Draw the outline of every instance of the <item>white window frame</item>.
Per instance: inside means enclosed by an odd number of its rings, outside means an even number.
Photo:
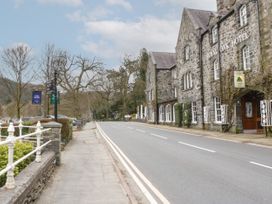
[[[242,49],[242,58],[243,68],[246,72],[246,70],[251,70],[251,59],[249,46],[244,46]]]
[[[177,89],[178,88],[174,87],[174,98],[177,98]]]
[[[196,102],[192,102],[191,104],[192,118],[192,122],[193,124],[197,124],[197,103]]]
[[[221,114],[222,114],[221,109],[221,99],[218,97],[214,97],[214,113],[215,119],[214,117],[214,122],[220,124],[222,123],[222,119]]]
[[[218,60],[214,60],[213,63],[214,78],[214,80],[219,80],[220,79],[220,75],[219,64]]]
[[[190,47],[188,44],[186,47],[185,45],[184,52],[184,59],[185,61],[189,61],[190,59]]]
[[[248,22],[247,11],[247,6],[245,5],[243,5],[239,10],[240,25],[241,27],[245,26]]]
[[[215,25],[212,29],[212,43],[214,44],[218,42],[218,27],[216,26]]]
[[[159,110],[159,121],[161,122],[165,122],[165,109],[164,105],[160,105]]]
[[[183,78],[184,82],[183,80],[184,87],[184,90],[187,90],[193,88],[193,84],[192,73],[191,72],[186,72],[188,73],[185,73]]]
[[[167,104],[169,105],[166,105],[165,112],[166,118],[166,122],[172,122],[172,113],[171,104]]]

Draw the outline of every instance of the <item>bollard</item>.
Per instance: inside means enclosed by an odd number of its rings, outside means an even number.
[[[36,132],[37,144],[36,148],[39,148],[40,147],[41,139],[41,124],[39,120],[36,126]],[[41,162],[41,149],[37,150],[36,154],[36,158],[35,161],[37,162]]]
[[[11,189],[15,188],[14,170],[15,169],[11,166],[13,165],[14,151],[15,138],[14,135],[15,129],[13,124],[12,121],[9,125],[8,130],[8,135],[7,140],[9,141],[8,146],[8,167],[12,167],[7,173],[7,177],[5,186],[7,189]]]

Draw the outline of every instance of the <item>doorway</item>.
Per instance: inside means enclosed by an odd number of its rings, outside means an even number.
[[[257,92],[251,91],[253,92],[250,92],[241,98],[242,117],[243,127],[245,133],[255,133],[262,132],[261,119],[260,106],[260,102],[263,98],[263,95]]]

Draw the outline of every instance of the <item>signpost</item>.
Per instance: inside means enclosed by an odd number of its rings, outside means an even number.
[[[42,91],[32,91],[32,104],[35,105],[41,105],[42,99]]]

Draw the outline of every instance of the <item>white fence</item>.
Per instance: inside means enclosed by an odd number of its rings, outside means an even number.
[[[41,162],[41,149],[47,145],[51,142],[51,140],[41,145],[41,139],[42,133],[50,130],[51,129],[46,129],[42,130],[42,127],[40,122],[38,122],[36,126],[25,126],[23,125],[21,119],[20,122],[18,126],[14,126],[12,122],[11,123],[10,122],[8,127],[2,127],[2,123],[0,127],[0,133],[3,128],[7,128],[8,134],[8,135],[4,141],[0,141],[0,146],[3,145],[7,145],[8,147],[8,163],[6,167],[0,171],[0,176],[6,173],[7,173],[7,178],[6,182],[5,187],[9,189],[15,188],[14,169],[18,164],[26,159],[35,153],[36,153],[36,156],[35,161],[37,162]],[[26,155],[14,162],[14,146],[16,141],[21,141],[32,136],[36,136],[36,148],[32,151]],[[29,134],[23,135],[22,136],[22,132],[23,128],[35,128],[35,132]],[[15,128],[19,128],[19,136],[16,137],[14,136]],[[4,138],[0,134],[0,138]]]

